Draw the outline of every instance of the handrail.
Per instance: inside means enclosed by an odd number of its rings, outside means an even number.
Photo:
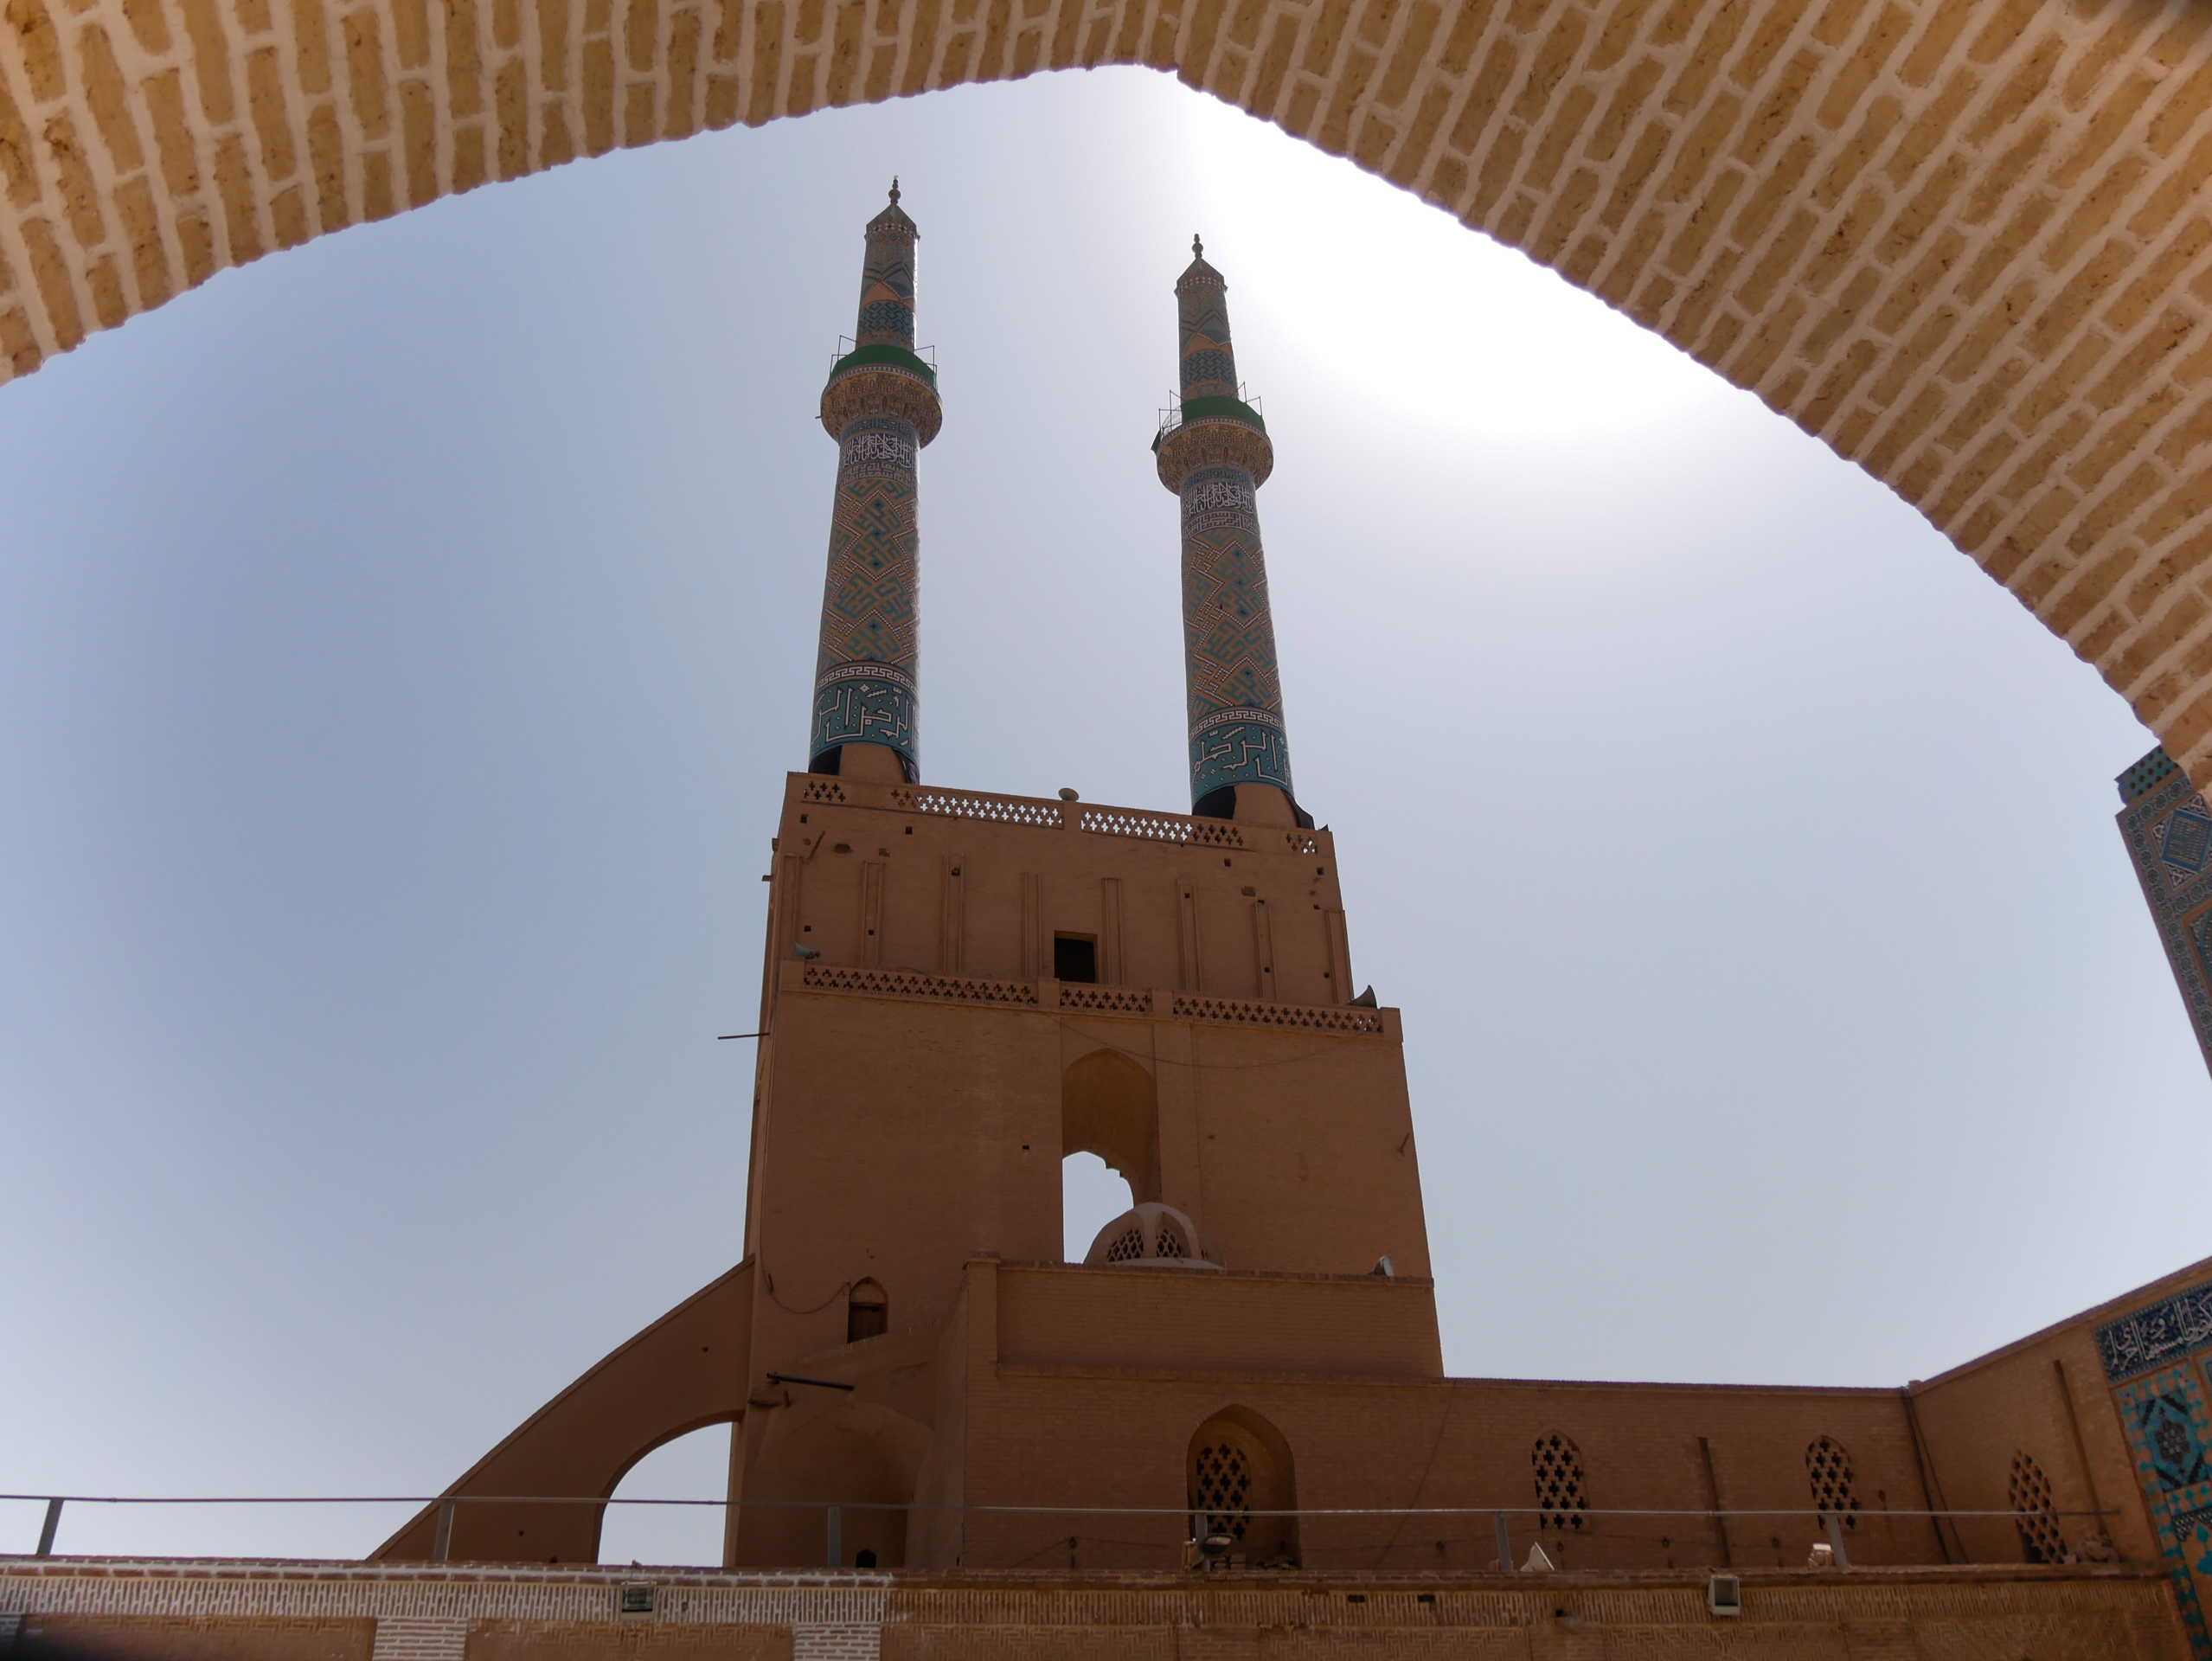
[[[831,1568],[842,1568],[842,1515],[846,1510],[1048,1517],[1176,1518],[1191,1531],[1187,1540],[1119,1541],[1119,1545],[1156,1545],[1188,1552],[1198,1551],[1201,1528],[1218,1537],[1221,1525],[1203,1520],[1231,1514],[1193,1506],[1021,1504],[812,1499],[696,1499],[560,1495],[499,1496],[451,1493],[439,1496],[119,1496],[0,1494],[0,1502],[43,1503],[47,1510],[35,1559],[51,1558],[61,1509],[67,1504],[119,1506],[384,1504],[437,1508],[433,1562],[447,1563],[456,1512],[462,1504],[630,1506],[823,1510]],[[1234,1508],[1236,1518],[1345,1519],[1490,1518],[1500,1550],[1498,1569],[1516,1574],[1509,1547],[1512,1519],[1537,1518],[1539,1543],[1547,1522],[1571,1515],[1578,1525],[1606,1518],[1700,1519],[1722,1525],[1728,1518],[1808,1521],[1833,1553],[1834,1568],[1849,1569],[1845,1531],[1856,1518],[2020,1520],[2024,1517],[2094,1518],[2110,1544],[2100,1519],[2123,1515],[2119,1508],[2013,1510],[1888,1510],[1846,1515],[1814,1509],[1609,1508],[1472,1505],[1469,1506]],[[1372,1542],[1346,1542],[1339,1549],[1366,1551]],[[1210,1539],[1204,1551],[1220,1555]]]
[[[550,1495],[396,1495],[159,1496],[0,1493],[0,1503],[151,1505],[427,1504],[444,1504],[632,1505],[689,1507],[728,1506],[728,1498],[709,1499]],[[969,1504],[948,1502],[750,1498],[734,1502],[744,1507],[811,1509],[835,1504],[850,1509],[1029,1515],[1188,1517],[1194,1507],[1042,1504]],[[1404,1517],[1504,1515],[1510,1517],[1557,1516],[1568,1510],[1560,1506],[1476,1504],[1461,1506],[1249,1508],[1240,1515],[1285,1517]],[[1822,1522],[1830,1513],[1803,1506],[1786,1508],[1579,1508],[1569,1514],[1585,1517],[1808,1518]],[[2122,1508],[2055,1508],[2039,1510],[1894,1508],[1852,1512],[1856,1518],[1937,1518],[2014,1519],[2023,1517],[2118,1517]]]

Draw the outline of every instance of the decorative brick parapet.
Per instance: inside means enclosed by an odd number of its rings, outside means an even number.
[[[856,1571],[841,1574],[531,1565],[465,1566],[228,1560],[0,1558],[0,1615],[193,1616],[212,1619],[371,1619],[431,1626],[484,1620],[596,1623],[619,1620],[622,1587],[648,1580],[655,1588],[653,1619],[690,1624],[842,1626],[880,1621],[888,1576]]]
[[[1388,1036],[1392,1031],[1391,1010],[1356,1005],[1309,1006],[1121,986],[1062,982],[1036,982],[933,975],[917,972],[794,961],[783,966],[787,985],[809,991],[1024,1009],[1049,1009],[1085,1014],[1171,1018],[1192,1023],[1353,1036]]]

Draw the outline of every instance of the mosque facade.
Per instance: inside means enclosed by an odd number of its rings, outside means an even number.
[[[558,1395],[322,1597],[370,1621],[442,1620],[450,1654],[624,1654],[625,1618],[784,1633],[683,1654],[1237,1654],[2121,1656],[2212,1661],[2212,1260],[1945,1373],[1889,1389],[1453,1378],[1443,1368],[1401,1014],[1359,988],[1334,838],[1296,792],[1257,502],[1275,462],[1265,418],[1238,377],[1225,279],[1199,247],[1175,286],[1181,394],[1153,443],[1157,477],[1180,501],[1190,811],[990,793],[926,779],[920,735],[919,457],[943,420],[934,368],[914,350],[917,228],[894,196],[869,226],[856,337],[822,392],[821,420],[839,451],[805,769],[788,775],[772,850],[742,1260]],[[596,1565],[603,1503],[636,1459],[677,1434],[733,1425],[723,1568],[625,1578]],[[1061,1160],[1093,1152],[1128,1181],[1133,1202],[1074,1264],[1062,1260]],[[2138,869],[2154,875],[2202,801],[2171,768],[2128,798]],[[0,1569],[0,1595],[47,1620],[126,1619],[54,1569],[42,1606]],[[2212,909],[2169,884],[2170,948]],[[446,1603],[375,1604],[395,1586],[445,1587]],[[1715,1319],[1746,1318],[1716,1283]]]
[[[1452,1379],[1443,1369],[1400,1012],[1357,989],[1335,842],[1296,794],[1257,500],[1275,465],[1266,420],[1239,377],[1226,280],[1199,245],[1175,285],[1179,397],[1152,443],[1158,478],[1179,500],[1191,811],[994,794],[926,781],[920,760],[920,455],[943,420],[934,369],[914,352],[918,228],[894,198],[869,225],[854,343],[830,374],[820,416],[839,450],[806,771],[789,774],[772,856],[743,1260],[576,1384],[454,1485],[489,1498],[414,1519],[378,1559],[595,1561],[597,1508],[527,1504],[540,1490],[604,1497],[644,1450],[704,1422],[734,1422],[726,1565],[958,1569],[1518,1571],[1792,1570],[1821,1555],[1859,1568],[2157,1566],[2197,1657],[2212,1658],[2200,1572],[2212,1577],[2212,1261],[1930,1381],[1888,1390]],[[1127,1180],[1134,1202],[1074,1264],[1061,1260],[1061,1161],[1093,1152]],[[2171,845],[2187,779],[2170,766],[2148,788]]]

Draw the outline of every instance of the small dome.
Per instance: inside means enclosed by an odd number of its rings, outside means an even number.
[[[1100,1267],[1127,1265],[1213,1270],[1221,1266],[1204,1260],[1200,1252],[1194,1227],[1184,1213],[1163,1204],[1146,1202],[1137,1206],[1110,1221],[1095,1237],[1084,1259],[1084,1267]]]

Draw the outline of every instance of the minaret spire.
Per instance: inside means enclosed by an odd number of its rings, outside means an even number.
[[[819,417],[840,447],[817,659],[808,771],[891,781],[918,782],[918,452],[935,436],[942,421],[934,369],[914,352],[915,246],[919,229],[899,205],[901,192],[894,176],[888,206],[869,222],[854,349],[836,362],[822,395]]]
[[[1311,825],[1294,798],[1255,496],[1273,469],[1273,450],[1260,414],[1243,401],[1236,374],[1222,276],[1203,259],[1202,242],[1194,234],[1193,261],[1177,283],[1181,401],[1154,441],[1159,478],[1182,500],[1182,567],[1193,813],[1263,824]]]

